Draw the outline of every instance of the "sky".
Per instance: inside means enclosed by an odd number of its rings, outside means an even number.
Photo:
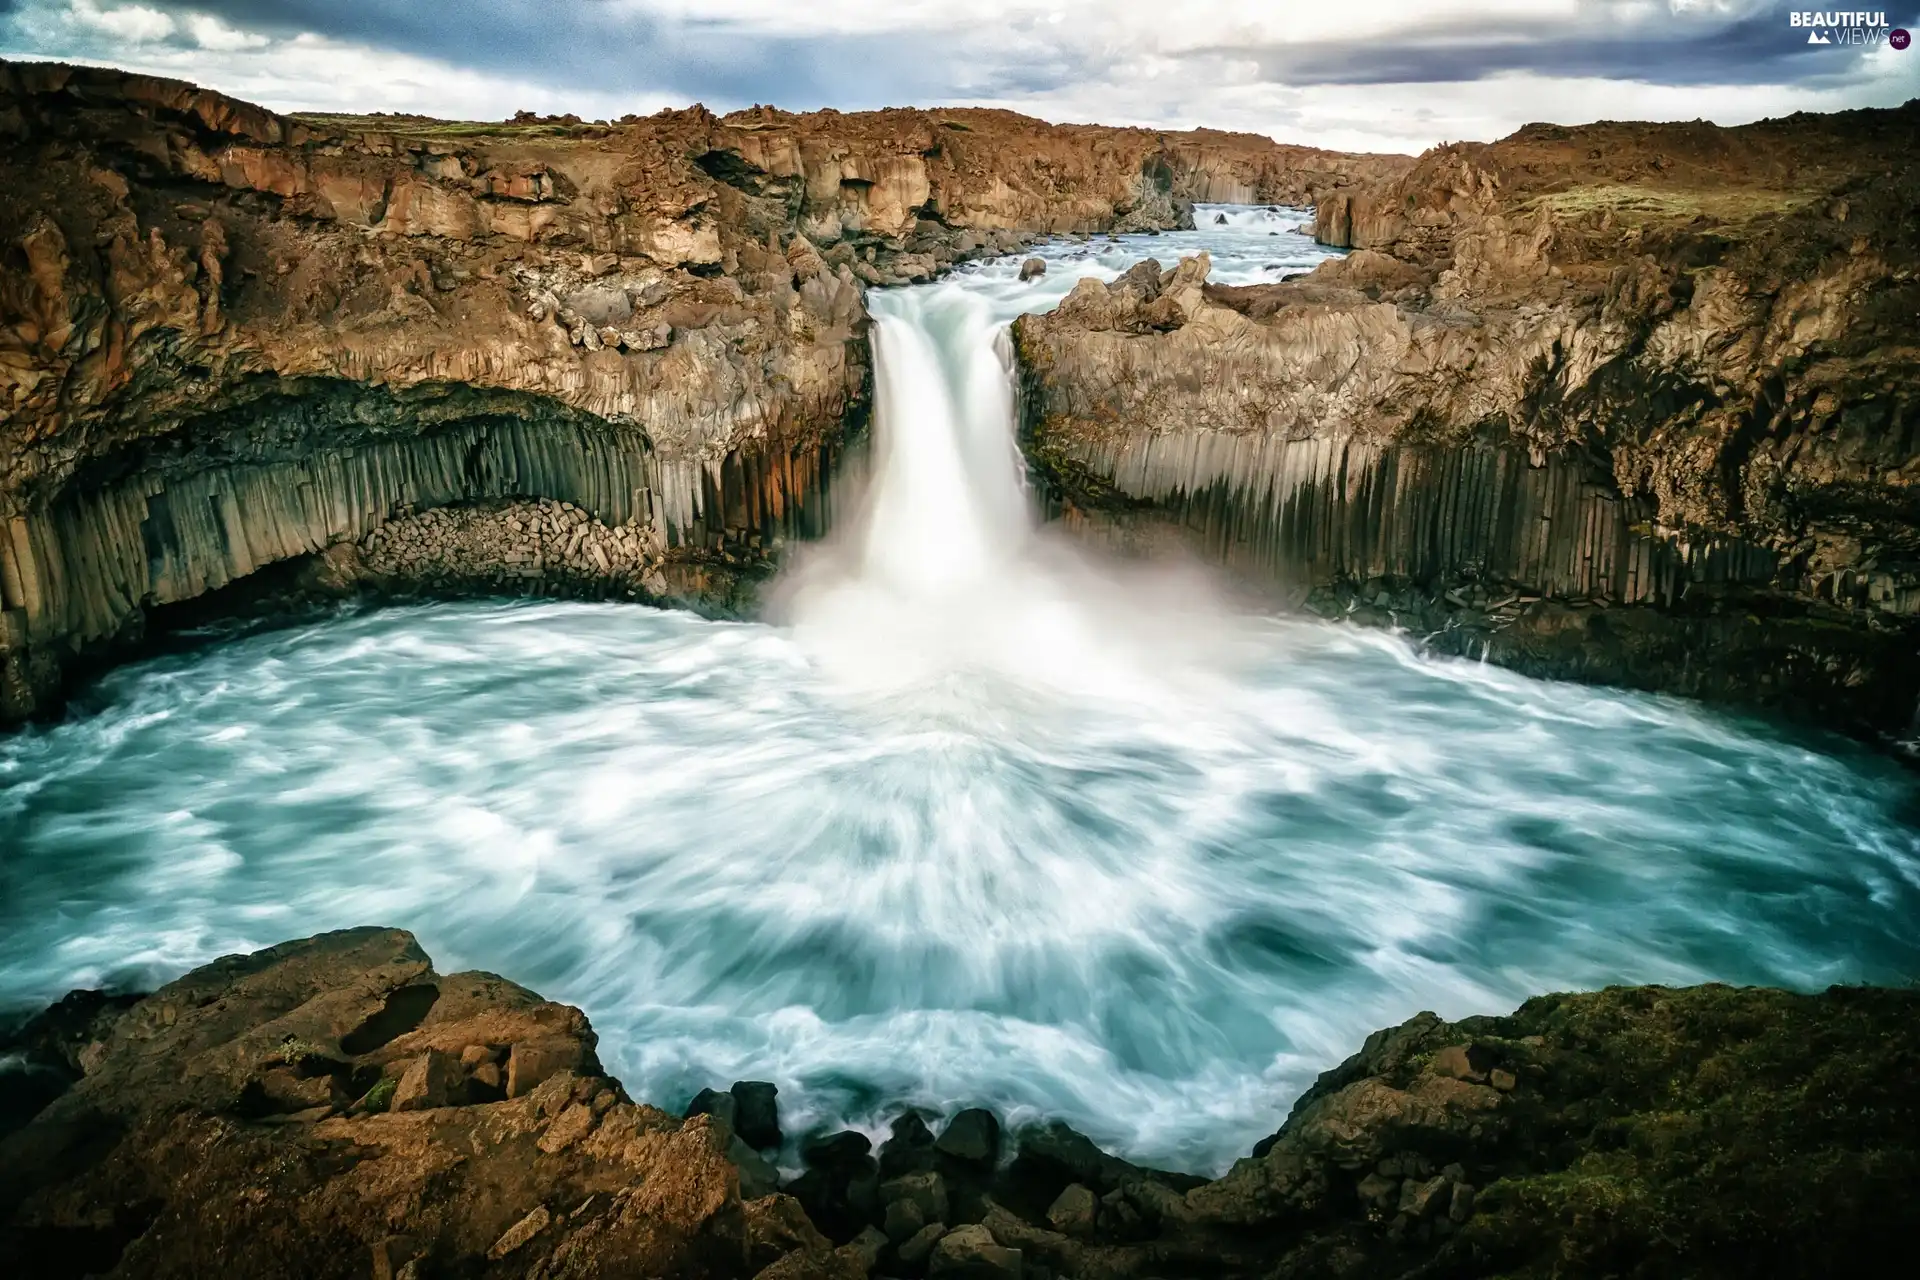
[[[1056,121],[1237,129],[1340,150],[1417,151],[1444,141],[1498,138],[1530,121],[1708,118],[1728,125],[1803,110],[1895,105],[1920,95],[1920,48],[1849,44],[1843,34],[1817,47],[1791,20],[1796,5],[1732,0],[920,0],[142,0],[0,0],[0,55],[110,64],[194,81],[276,109],[415,112],[453,118],[502,119],[521,109],[599,119],[700,102],[719,112],[764,102],[791,109],[974,105],[1006,107]],[[1920,2],[1877,9],[1891,26],[1920,30]]]

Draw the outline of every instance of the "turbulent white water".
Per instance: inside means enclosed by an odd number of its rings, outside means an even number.
[[[878,444],[868,508],[781,584],[777,625],[731,624],[623,605],[480,603],[383,609],[225,639],[114,672],[69,722],[0,740],[0,1004],[23,1007],[80,984],[155,982],[209,957],[335,926],[382,921],[416,930],[443,970],[482,966],[589,1010],[607,1063],[637,1095],[677,1107],[701,1085],[748,1077],[779,1081],[789,1125],[879,1122],[902,1103],[1060,1117],[1132,1157],[1214,1170],[1275,1126],[1297,1091],[1374,1029],[1430,1007],[1449,1015],[1506,1010],[1530,993],[1622,981],[1729,980],[1807,986],[1920,975],[1920,852],[1909,776],[1867,753],[1665,699],[1541,682],[1475,664],[1423,659],[1394,637],[1313,622],[1234,615],[1185,574],[1091,565],[1032,529],[1021,490],[1000,326],[1093,273],[1206,245],[1228,278],[1267,278],[1323,253],[1247,210],[1190,233],[1049,250],[1049,275],[1022,286],[1006,262],[871,299],[878,321]]]

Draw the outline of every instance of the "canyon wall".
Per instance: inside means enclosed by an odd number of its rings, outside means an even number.
[[[386,522],[444,505],[549,498],[617,531],[626,568],[602,585],[647,598],[731,598],[792,539],[817,536],[831,518],[828,477],[862,441],[870,377],[863,290],[930,276],[965,257],[1008,252],[1043,234],[1171,227],[1190,221],[1190,200],[1228,196],[1306,202],[1351,180],[1405,168],[1406,158],[1340,156],[1242,135],[1053,126],[998,110],[793,115],[764,107],[721,118],[699,107],[607,123],[525,116],[489,125],[402,117],[284,116],[179,82],[55,64],[0,63],[0,723],[52,706],[75,659],[136,639],[153,609],[195,599],[274,564],[327,552],[333,577],[393,577],[356,554]],[[548,579],[548,554],[531,544],[486,580],[534,591],[581,584]]]
[[[1920,227],[1911,216],[1920,187],[1910,155],[1920,104],[1722,129],[1707,124],[1532,126],[1497,144],[1456,144],[1425,154],[1413,168],[1324,196],[1315,213],[1319,239],[1354,251],[1284,283],[1241,288],[1208,285],[1205,260],[1139,267],[1111,286],[1085,281],[1055,312],[1016,323],[1025,387],[1025,444],[1059,514],[1106,537],[1133,543],[1178,526],[1218,557],[1320,612],[1404,627],[1439,647],[1532,670],[1786,707],[1830,724],[1899,738],[1912,735],[1920,678],[1920,516],[1915,373],[1920,370]]]

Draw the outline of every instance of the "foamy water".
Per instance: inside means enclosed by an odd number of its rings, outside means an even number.
[[[637,1096],[678,1108],[699,1087],[749,1076],[779,1082],[787,1125],[878,1125],[900,1106],[993,1105],[1009,1120],[1058,1116],[1128,1156],[1201,1171],[1218,1169],[1275,1126],[1298,1091],[1375,1029],[1429,1007],[1449,1016],[1506,1010],[1531,993],[1620,982],[1728,980],[1806,987],[1920,975],[1920,856],[1910,775],[1858,749],[1666,699],[1531,680],[1480,664],[1424,659],[1395,637],[1316,622],[1237,615],[1189,572],[1092,562],[1031,528],[1012,443],[1002,326],[1008,317],[1153,252],[1171,267],[1182,236],[1049,248],[1049,275],[1023,287],[1008,262],[874,298],[880,358],[875,478],[865,511],[799,561],[777,591],[776,624],[721,623],[623,604],[469,603],[368,610],[220,640],[115,671],[67,723],[0,739],[0,1004],[23,1008],[79,985],[151,985],[208,958],[334,927],[377,922],[415,929],[443,971],[485,967],[588,1010],[608,1065]],[[1262,275],[1279,239],[1299,270],[1325,252],[1260,228],[1290,215],[1232,211],[1246,226],[1208,227],[1185,241],[1217,249],[1224,274]]]

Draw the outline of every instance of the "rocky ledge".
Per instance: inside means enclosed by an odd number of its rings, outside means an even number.
[[[1920,398],[1920,236],[1917,101],[1902,108],[1774,120],[1734,129],[1696,124],[1533,125],[1500,142],[1439,147],[1405,172],[1362,180],[1319,201],[1317,237],[1354,252],[1276,285],[1215,287],[1204,260],[1139,267],[1111,287],[1084,281],[1056,312],[1018,321],[1029,452],[1061,512],[1104,535],[1131,542],[1183,528],[1216,557],[1324,612],[1406,628],[1453,652],[1484,655],[1533,671],[1781,707],[1866,734],[1920,738]]]
[[[700,1093],[684,1116],[634,1101],[600,1067],[587,1018],[489,973],[437,974],[409,933],[357,928],[218,960],[141,999],[78,991],[15,1031],[0,1062],[0,1269],[17,1276],[568,1277],[1077,1277],[1820,1276],[1858,1272],[1895,1255],[1918,1222],[1911,1194],[1920,1166],[1920,992],[1836,987],[1818,996],[1729,987],[1633,988],[1535,998],[1511,1015],[1446,1022],[1427,1012],[1376,1035],[1299,1100],[1280,1128],[1215,1181],[1132,1166],[1058,1124],[1006,1134],[990,1111],[964,1109],[935,1131],[919,1113],[902,1114],[876,1152],[861,1132],[782,1135],[774,1086],[750,1081]]]

